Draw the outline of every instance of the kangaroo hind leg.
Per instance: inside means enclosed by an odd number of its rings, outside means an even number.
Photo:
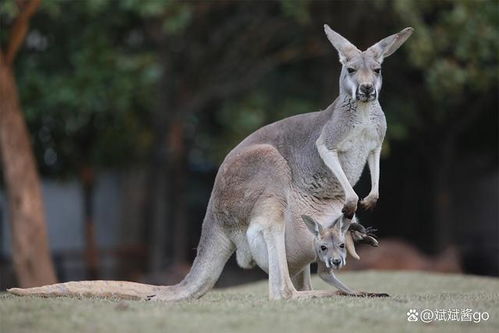
[[[297,294],[290,277],[287,263],[284,232],[285,232],[284,213],[284,208],[281,201],[272,198],[268,198],[263,202],[259,203],[255,208],[251,224],[257,224],[262,233],[263,238],[267,251],[268,261],[269,287],[269,298],[275,300],[292,298]]]

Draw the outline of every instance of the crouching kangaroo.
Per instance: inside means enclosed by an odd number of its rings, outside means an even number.
[[[319,275],[347,294],[359,294],[337,283],[330,270],[345,265],[345,257],[321,260],[316,247],[318,238],[326,230],[339,227],[333,223],[344,214],[346,221],[337,234],[345,239],[345,246],[355,256],[352,233],[347,231],[357,208],[358,197],[352,187],[356,184],[366,163],[369,167],[372,185],[370,193],[360,203],[367,208],[373,207],[378,199],[379,163],[381,148],[386,129],[386,121],[378,100],[381,87],[381,65],[384,59],[396,51],[413,32],[413,28],[407,28],[378,42],[364,51],[360,50],[325,24],[325,33],[337,51],[342,65],[339,96],[326,110],[294,116],[263,127],[246,138],[228,154],[219,169],[208,205],[196,256],[190,272],[179,284],[171,286],[153,286],[128,282],[106,281],[81,281],[27,289],[10,289],[11,293],[22,295],[84,295],[144,298],[161,301],[174,301],[198,298],[212,288],[221,273],[226,262],[235,250],[238,264],[245,269],[257,265],[269,274],[269,298],[284,299],[328,296],[335,293],[327,291],[311,291],[309,265],[319,256]],[[310,221],[303,223],[302,215],[309,216],[317,233],[310,233]]]

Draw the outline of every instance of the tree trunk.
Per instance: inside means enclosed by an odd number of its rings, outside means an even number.
[[[12,232],[14,267],[17,275],[19,286],[24,287],[30,287],[53,283],[57,282],[48,244],[44,210],[39,178],[28,132],[21,110],[15,80],[10,67],[4,61],[0,61],[0,153],[4,178],[6,186]]]

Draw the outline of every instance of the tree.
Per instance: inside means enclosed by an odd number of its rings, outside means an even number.
[[[29,1],[19,1],[19,12],[13,22],[6,49],[0,48],[0,152],[4,177],[9,205],[10,221],[12,230],[14,267],[17,275],[19,285],[23,287],[37,286],[57,282],[48,244],[40,182],[28,132],[21,109],[12,66],[17,54],[23,43],[29,27],[29,22],[39,6],[40,0]]]
[[[33,132],[40,140],[35,140],[35,150],[45,176],[61,178],[75,177],[80,181],[83,212],[82,228],[84,232],[86,275],[87,279],[96,279],[99,275],[99,254],[94,221],[94,191],[98,174],[104,168],[132,167],[148,149],[150,138],[147,124],[150,100],[154,99],[152,86],[156,80],[155,57],[142,47],[142,30],[135,25],[139,18],[135,12],[120,8],[116,11],[111,7],[117,2],[103,1],[51,1],[42,6],[40,14],[34,19],[30,42],[24,56],[19,60],[18,77],[22,98],[27,101],[37,101],[26,105],[27,119]],[[95,24],[95,16],[105,15],[112,10],[114,15]],[[86,29],[74,29],[76,24]]]

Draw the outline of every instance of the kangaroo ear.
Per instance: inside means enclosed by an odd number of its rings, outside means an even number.
[[[370,53],[375,57],[376,57],[379,62],[382,62],[384,58],[388,57],[392,54],[411,36],[414,31],[413,27],[408,27],[397,33],[385,38],[370,47],[365,52]]]
[[[307,215],[303,215],[301,216],[305,224],[311,233],[315,235],[318,239],[323,232],[323,228],[322,225],[315,221],[314,219]]]
[[[340,63],[344,64],[347,62],[354,56],[361,53],[356,47],[345,38],[336,32],[331,29],[326,23],[324,27],[325,32],[328,38],[331,43],[339,53]]]

